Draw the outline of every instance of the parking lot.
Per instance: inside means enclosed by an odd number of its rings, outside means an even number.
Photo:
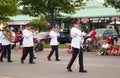
[[[59,53],[61,61],[55,61],[55,57],[53,54],[52,59],[52,61],[48,61],[46,57],[47,57],[48,54],[50,49],[45,49],[43,52],[39,52],[35,53],[35,57],[36,55],[37,59],[33,60],[37,63],[35,64],[29,64],[28,60],[28,56],[27,59],[26,57],[25,64],[21,64],[20,59],[22,50],[16,51],[17,50],[12,50],[12,57],[13,63],[8,63],[6,60],[6,58],[4,58],[4,63],[0,62],[0,78],[120,78],[119,71],[120,73],[120,56],[96,56],[96,52],[84,52],[84,66],[88,73],[79,73],[78,70],[78,66],[76,64],[77,62],[75,61],[72,67],[73,72],[68,72],[66,69],[67,64],[70,59],[71,55],[66,52],[66,49],[59,49]]]

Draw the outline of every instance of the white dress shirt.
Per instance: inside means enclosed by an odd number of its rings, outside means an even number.
[[[50,40],[50,45],[55,46],[53,45],[58,45],[59,43],[57,39],[59,35],[60,37],[60,34],[55,32],[56,31],[51,30],[50,32],[51,42]]]
[[[7,39],[7,36],[6,38],[2,31],[0,31],[0,40],[3,46],[4,45],[8,45],[12,43]]]
[[[71,45],[72,47],[80,49],[80,45],[82,45],[82,40],[83,42],[82,37],[83,39],[82,35],[81,30],[77,29],[79,28],[73,27],[72,28],[70,33],[72,38]]]
[[[33,42],[33,35],[32,31],[30,31],[26,29],[25,29],[22,31],[23,35],[23,44],[22,42],[24,48],[25,47],[33,47],[34,43]]]
[[[0,43],[2,43],[2,37],[1,34],[2,36],[2,31],[0,31]]]

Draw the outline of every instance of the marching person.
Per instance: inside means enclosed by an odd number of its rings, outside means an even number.
[[[30,24],[27,24],[25,27],[25,28],[22,33],[23,33],[23,41],[22,46],[23,44],[23,48],[24,52],[23,50],[24,54],[23,52],[21,59],[21,63],[24,64],[24,59],[25,61],[26,57],[28,54],[28,52],[30,57],[29,58],[29,64],[35,64],[35,62],[33,62],[34,57],[33,50],[33,44],[34,46],[33,41],[33,33],[31,29]]]
[[[0,54],[3,48],[2,45],[2,40],[1,35],[2,31],[0,29]]]
[[[57,29],[53,26],[51,26],[50,36],[51,38],[50,44],[51,48],[51,50],[48,56],[47,57],[48,60],[51,61],[51,57],[53,54],[55,50],[55,53],[56,59],[54,60],[59,61],[60,61],[58,51],[58,42],[57,37],[60,36],[58,29]]]
[[[72,56],[67,66],[67,68],[68,72],[72,72],[71,65],[72,67],[73,63],[75,60],[77,56],[78,53],[79,55],[79,72],[84,72],[85,73],[88,71],[84,70],[83,61],[83,56],[82,43],[82,36],[83,36],[81,31],[80,28],[79,30],[80,26],[77,20],[73,20],[75,21],[72,21],[72,23],[74,27],[72,27],[71,31],[70,35],[71,34],[72,39],[71,43],[72,51]]]
[[[12,38],[12,31],[9,30],[8,25],[7,23],[3,23],[4,28],[5,26],[4,30],[0,31],[0,35],[2,43],[2,50],[0,58],[0,61],[3,62],[3,58],[6,52],[7,58],[7,62],[13,62],[11,59],[11,43],[7,36],[8,33],[10,37],[11,36]]]

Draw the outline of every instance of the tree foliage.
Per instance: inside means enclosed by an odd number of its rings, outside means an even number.
[[[35,19],[31,21],[30,24],[31,25],[33,26],[31,27],[38,29],[40,31],[44,31],[49,30],[48,22],[44,19]]]
[[[74,13],[76,9],[81,9],[77,7],[81,7],[85,4],[81,3],[84,1],[82,0],[34,0],[36,1],[32,0],[20,0],[20,5],[23,5],[24,6],[22,12],[23,14],[27,14],[31,16],[44,17],[49,20],[51,20],[51,24],[54,24],[54,21],[56,17],[57,16],[61,15],[58,13],[68,13],[66,14]]]
[[[18,14],[18,7],[17,6],[18,0],[0,0],[0,20],[8,20],[7,16],[16,16],[14,15]]]
[[[110,5],[115,8],[118,9],[120,9],[120,0],[105,0],[105,4],[104,5],[106,6]]]

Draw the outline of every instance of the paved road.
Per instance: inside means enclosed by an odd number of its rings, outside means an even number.
[[[78,72],[78,68],[76,66],[76,60],[75,62],[73,66],[72,65],[73,72],[67,72],[66,67],[69,60],[70,60],[71,54],[68,54],[66,51],[66,49],[60,49],[59,52],[61,61],[60,62],[56,61],[54,55],[52,57],[52,61],[48,61],[46,58],[49,52],[49,49],[45,49],[43,52],[39,52],[35,53],[35,56],[37,56],[37,59],[35,60],[36,64],[29,64],[28,61],[28,56],[26,60],[25,59],[25,64],[21,64],[20,60],[21,54],[21,50],[18,51],[12,50],[12,59],[14,62],[9,64],[5,58],[3,63],[0,62],[0,78],[120,78],[120,56],[96,56],[96,53],[94,52],[84,52],[84,63],[85,69],[89,72],[87,73],[80,73]]]

